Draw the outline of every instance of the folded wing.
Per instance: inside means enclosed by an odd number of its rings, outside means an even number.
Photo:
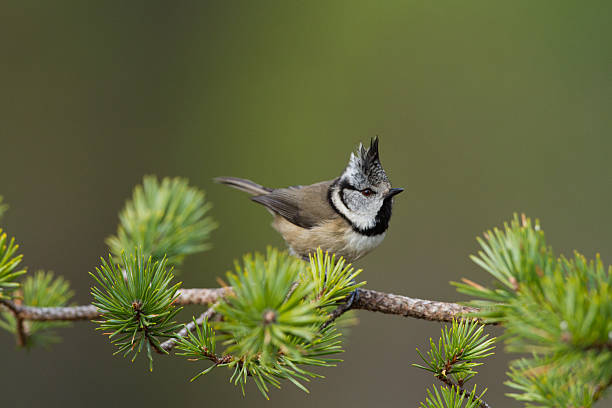
[[[263,205],[273,212],[283,217],[292,223],[303,228],[312,228],[324,222],[335,218],[338,216],[329,203],[327,198],[329,188],[334,180],[314,184],[309,186],[298,186],[274,190],[269,193],[251,197],[252,200]]]

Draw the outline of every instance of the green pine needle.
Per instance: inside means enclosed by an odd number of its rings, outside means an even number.
[[[55,277],[52,272],[37,271],[33,276],[27,276],[19,290],[20,300],[23,305],[38,307],[57,307],[66,306],[73,294],[68,282],[64,280],[61,276]],[[70,322],[58,321],[51,322],[33,321],[26,321],[27,335],[26,347],[30,348],[38,346],[47,347],[54,343],[58,343],[61,339],[52,329],[70,326]],[[0,327],[5,329],[14,334],[16,333],[16,322],[13,314],[7,311],[2,313],[3,319],[0,319]]]
[[[573,407],[579,407],[590,408],[600,396],[601,392],[607,387],[609,379],[594,376],[595,373],[609,373],[612,362],[610,356],[597,353],[588,353],[584,355],[579,355],[543,358],[539,357],[518,359],[512,362],[508,374],[510,380],[504,383],[518,392],[506,394],[511,397],[524,402],[526,407],[534,408]]]
[[[129,257],[122,253],[120,266],[109,256],[108,261],[103,259],[100,267],[96,268],[96,274],[90,273],[99,286],[92,287],[93,303],[102,312],[101,320],[97,321],[100,325],[99,330],[104,330],[118,349],[115,354],[121,353],[126,356],[132,353],[132,362],[145,347],[150,367],[152,371],[152,348],[159,352],[165,352],[160,346],[160,338],[175,337],[174,332],[181,326],[173,320],[181,308],[173,305],[178,296],[179,283],[172,285],[173,276],[169,269],[165,258],[158,262],[144,256],[140,250]]]
[[[590,407],[612,381],[612,268],[605,268],[598,254],[594,260],[588,260],[578,252],[571,258],[555,257],[551,248],[547,246],[544,235],[538,222],[534,224],[528,218],[515,216],[502,230],[495,229],[486,233],[484,239],[479,239],[482,250],[473,260],[496,279],[498,286],[492,289],[466,280],[462,283],[455,283],[459,291],[480,299],[472,301],[471,305],[481,308],[480,318],[502,323],[506,330],[504,337],[509,351],[533,354],[532,358],[518,360],[512,363],[508,385],[522,393],[509,394],[516,399],[524,402],[530,407],[577,406]]]
[[[10,299],[12,296],[12,292],[19,287],[19,283],[14,281],[15,278],[26,273],[26,269],[17,269],[22,259],[22,255],[16,255],[19,245],[15,244],[14,238],[8,239],[6,234],[0,228],[0,299]]]
[[[194,317],[193,322],[196,328],[194,332],[188,331],[187,337],[181,337],[177,339],[176,349],[182,351],[175,354],[185,356],[191,361],[208,360],[213,362],[213,364],[193,377],[190,381],[194,381],[201,376],[209,373],[215,368],[219,366],[227,366],[226,362],[232,357],[226,358],[215,355],[216,345],[215,333],[213,329],[206,318],[201,326],[197,323]]]
[[[469,320],[463,319],[459,321],[454,320],[450,327],[446,326],[441,329],[441,337],[437,344],[430,338],[430,350],[424,355],[417,349],[418,354],[426,365],[412,364],[417,367],[433,373],[437,377],[441,379],[448,379],[457,384],[464,384],[477,373],[474,368],[483,364],[477,361],[493,354],[495,338],[487,338],[490,336],[484,333],[484,325],[479,324],[476,320]]]
[[[0,195],[0,218],[2,218],[2,217],[6,211],[9,207],[8,204],[3,203],[3,196]]]
[[[217,325],[219,330],[231,333],[231,340],[238,340],[227,351],[242,359],[257,355],[263,364],[274,362],[279,351],[294,357],[301,355],[299,344],[312,341],[318,336],[318,326],[324,321],[324,317],[317,309],[317,303],[303,301],[314,291],[313,285],[296,281],[306,266],[305,262],[269,248],[266,256],[259,254],[244,256],[243,265],[236,265],[236,273],[228,273],[227,277],[235,295],[220,304],[217,310],[225,319]],[[298,345],[288,341],[294,338],[299,339]]]
[[[340,257],[336,260],[336,255],[323,252],[319,247],[315,254],[309,255],[310,266],[300,275],[301,282],[311,282],[314,286],[314,290],[315,296],[321,308],[334,307],[339,303],[345,300],[352,292],[366,284],[366,282],[355,283],[355,280],[362,270],[355,270],[350,263],[346,263],[345,259]]]
[[[207,214],[212,206],[206,202],[204,192],[189,186],[186,179],[176,178],[164,178],[160,183],[155,176],[145,176],[142,185],[135,187],[132,199],[128,201],[119,216],[120,222],[116,235],[106,239],[116,262],[120,262],[122,251],[130,252],[137,248],[141,248],[144,255],[152,257],[154,261],[159,261],[166,256],[168,265],[180,267],[186,255],[208,250],[210,246],[207,241],[211,232],[218,226]]]
[[[277,250],[269,248],[266,255],[258,254],[245,256],[242,263],[236,263],[236,272],[227,274],[235,295],[222,301],[214,310],[224,317],[222,321],[214,323],[214,330],[207,321],[193,333],[178,340],[177,347],[183,355],[193,360],[210,360],[213,364],[196,375],[194,379],[211,371],[216,367],[227,366],[232,372],[229,380],[243,391],[247,381],[252,379],[262,394],[267,398],[271,387],[281,388],[281,380],[286,380],[308,393],[304,383],[321,376],[304,367],[332,367],[340,360],[327,357],[342,351],[340,337],[333,324],[322,330],[322,325],[326,319],[325,309],[340,296],[344,297],[356,287],[353,281],[356,274],[350,266],[344,267],[344,261],[336,262],[327,255],[323,262],[332,273],[322,296],[322,286],[308,278],[318,274],[309,269],[311,265]],[[224,350],[220,354],[215,341],[216,336],[223,340]]]
[[[427,391],[427,397],[425,403],[421,402],[420,406],[423,408],[475,408],[479,406],[482,398],[486,391],[483,391],[478,397],[476,394],[476,387],[473,388],[469,396],[466,396],[459,388],[454,386],[450,387],[440,387],[439,389],[435,386],[433,386],[433,394],[429,388]]]

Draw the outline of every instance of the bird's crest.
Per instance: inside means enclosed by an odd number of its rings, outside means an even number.
[[[370,147],[366,149],[361,143],[356,152],[351,153],[350,160],[344,174],[350,178],[356,180],[367,178],[370,182],[375,183],[383,182],[388,180],[380,162],[378,144],[379,146],[379,140],[377,135],[375,138],[371,139]]]

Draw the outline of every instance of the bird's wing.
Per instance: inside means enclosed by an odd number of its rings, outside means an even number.
[[[311,228],[321,223],[321,222],[335,218],[337,215],[331,206],[328,201],[328,192],[333,180],[306,186],[298,186],[274,190],[270,193],[251,197],[252,200],[265,206],[275,213],[283,217],[295,225],[305,228]]]

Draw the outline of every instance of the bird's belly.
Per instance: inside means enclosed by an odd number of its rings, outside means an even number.
[[[289,246],[293,254],[308,260],[308,254],[313,253],[318,248],[343,257],[350,262],[354,261],[363,256],[380,244],[385,237],[385,233],[373,236],[367,236],[358,233],[348,226],[344,220],[340,218],[309,229],[301,228],[287,221],[281,217],[276,217],[273,225],[281,234]]]

